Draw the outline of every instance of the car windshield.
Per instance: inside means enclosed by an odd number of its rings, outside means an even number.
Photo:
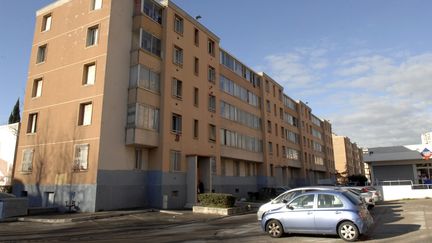
[[[361,200],[356,196],[352,193],[348,191],[344,191],[342,194],[346,196],[354,205],[358,205],[362,204]]]

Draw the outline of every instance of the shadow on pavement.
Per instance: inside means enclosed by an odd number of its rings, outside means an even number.
[[[362,237],[363,240],[382,239],[390,238],[399,236],[410,233],[416,231],[420,229],[421,225],[417,224],[397,224],[397,222],[402,220],[406,218],[402,215],[404,202],[396,201],[394,202],[383,202],[375,207],[371,212],[374,218],[374,225],[365,236]]]

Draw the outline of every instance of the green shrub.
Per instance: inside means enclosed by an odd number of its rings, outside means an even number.
[[[235,198],[234,196],[230,194],[214,193],[206,193],[202,194],[198,194],[198,200],[201,206],[211,207],[228,208],[233,207],[235,203]]]

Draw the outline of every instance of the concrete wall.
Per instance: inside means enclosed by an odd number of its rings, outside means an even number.
[[[432,187],[429,189],[412,189],[411,185],[396,185],[392,186],[378,186],[376,187],[382,194],[384,202],[385,201],[395,200],[408,199],[428,198],[432,198]]]
[[[214,192],[219,193],[229,193],[233,195],[238,198],[248,198],[248,192],[257,192],[259,188],[257,184],[257,177],[255,176],[242,177],[234,176],[213,176],[213,186]]]
[[[60,211],[65,211],[69,209],[65,206],[71,203],[71,201],[75,201],[75,205],[79,207],[79,211],[84,212],[95,212],[96,189],[96,185],[86,184],[56,185],[32,185],[14,184],[13,189],[13,193],[18,196],[24,196],[23,193],[25,190],[28,199],[29,207],[58,207]],[[54,193],[54,200],[52,204],[48,204],[48,193]]]
[[[98,173],[96,200],[96,211],[126,208],[131,208],[144,207],[148,206],[148,199],[146,196],[147,190],[146,186],[147,172],[138,170],[130,171],[123,171],[101,170]]]

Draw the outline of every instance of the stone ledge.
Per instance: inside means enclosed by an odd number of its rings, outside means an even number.
[[[237,207],[227,208],[206,207],[203,206],[193,206],[193,213],[209,214],[226,216],[239,214],[246,213],[251,211],[250,207],[246,206]]]

